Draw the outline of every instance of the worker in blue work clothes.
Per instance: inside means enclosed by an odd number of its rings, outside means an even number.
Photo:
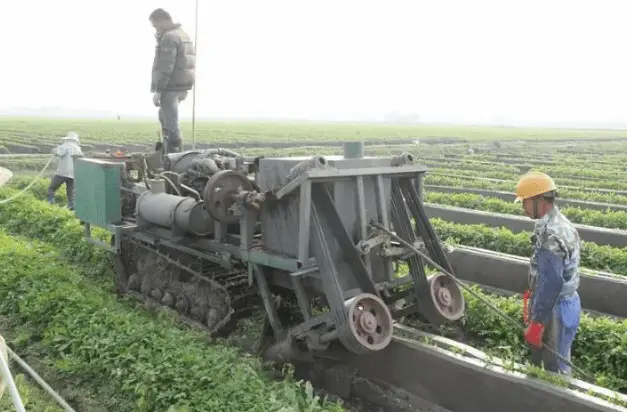
[[[69,132],[66,136],[62,138],[62,143],[51,152],[58,158],[58,163],[56,173],[52,178],[48,190],[48,200],[50,204],[54,204],[54,196],[56,192],[62,184],[66,184],[67,205],[70,210],[74,210],[74,158],[83,156],[81,148],[78,134],[74,132]]]
[[[525,294],[525,299],[530,298],[529,312],[524,313],[526,328],[524,338],[532,347],[532,363],[537,366],[543,366],[546,370],[566,375],[571,375],[570,367],[562,360],[545,349],[547,345],[570,362],[571,348],[580,322],[581,304],[577,291],[579,284],[579,269],[581,243],[577,230],[573,225],[559,210],[555,203],[557,190],[553,179],[546,174],[539,172],[530,172],[521,177],[517,185],[515,202],[521,202],[525,214],[536,221],[531,239],[533,250],[530,261],[529,288]]]

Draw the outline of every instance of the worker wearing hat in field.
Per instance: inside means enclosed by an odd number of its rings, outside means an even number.
[[[58,159],[58,164],[56,172],[52,178],[48,190],[48,200],[50,204],[54,203],[54,196],[56,192],[62,184],[66,184],[66,191],[68,206],[70,210],[74,210],[74,158],[83,156],[81,148],[78,134],[74,132],[70,132],[62,138],[62,142],[57,148],[53,149],[53,153]]]
[[[525,294],[525,310],[524,316],[527,328],[524,334],[524,340],[532,346],[532,363],[553,372],[570,375],[570,366],[543,348],[545,344],[559,353],[563,358],[570,360],[570,350],[578,329],[581,309],[580,299],[577,291],[579,283],[579,266],[581,244],[577,230],[573,225],[559,210],[555,203],[557,192],[555,184],[551,177],[541,172],[529,172],[521,177],[517,185],[515,202],[521,202],[525,214],[536,221],[531,239],[533,251],[530,259],[529,288]],[[527,312],[526,303],[530,297],[530,304]]]

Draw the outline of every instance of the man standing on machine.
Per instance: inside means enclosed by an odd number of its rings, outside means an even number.
[[[152,80],[151,89],[154,105],[159,108],[159,120],[161,124],[164,154],[181,151],[183,146],[179,122],[178,108],[179,102],[185,99],[189,91],[193,88],[195,81],[195,69],[196,57],[193,43],[185,31],[181,28],[181,24],[174,23],[169,13],[159,8],[152,12],[149,19],[156,31],[157,45],[152,70]]]
[[[561,213],[555,204],[557,190],[553,179],[542,172],[530,172],[521,177],[517,185],[515,202],[521,202],[525,214],[536,221],[531,239],[533,250],[530,261],[529,288],[525,293],[525,311],[523,315],[527,328],[524,334],[524,340],[532,346],[532,363],[537,366],[544,364],[544,368],[549,371],[567,375],[571,374],[571,367],[544,348],[548,346],[570,362],[571,347],[576,335],[580,320],[581,304],[577,291],[579,284],[579,267],[581,242],[577,231],[570,221]],[[530,312],[527,311],[526,302],[531,297]]]

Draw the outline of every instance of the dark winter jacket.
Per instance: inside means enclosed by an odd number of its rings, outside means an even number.
[[[180,24],[175,24],[171,29],[157,36],[157,43],[152,70],[152,77],[151,92],[176,91],[187,91],[192,89],[195,81],[195,75],[196,57],[193,44],[186,32],[182,29]]]

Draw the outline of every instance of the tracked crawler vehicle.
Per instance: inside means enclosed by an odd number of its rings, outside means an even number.
[[[419,192],[426,167],[416,163],[410,154],[381,158],[363,157],[363,143],[346,143],[343,156],[296,158],[246,157],[227,149],[211,149],[161,155],[158,151],[113,157],[76,159],[76,216],[83,222],[88,239],[115,253],[118,290],[172,308],[189,321],[199,324],[215,335],[227,335],[237,320],[257,310],[265,310],[276,344],[272,349],[277,358],[324,351],[335,341],[354,354],[361,355],[384,349],[392,341],[394,319],[417,312],[434,324],[459,320],[464,314],[464,298],[454,281],[441,274],[427,276],[423,260],[372,226],[373,221],[393,230],[402,238],[425,249],[442,268],[451,269],[444,252],[425,213]],[[105,227],[113,233],[110,245],[91,238],[91,226]],[[395,272],[397,262],[408,262],[409,272],[400,278]],[[297,313],[287,313],[276,298],[297,308]]]

